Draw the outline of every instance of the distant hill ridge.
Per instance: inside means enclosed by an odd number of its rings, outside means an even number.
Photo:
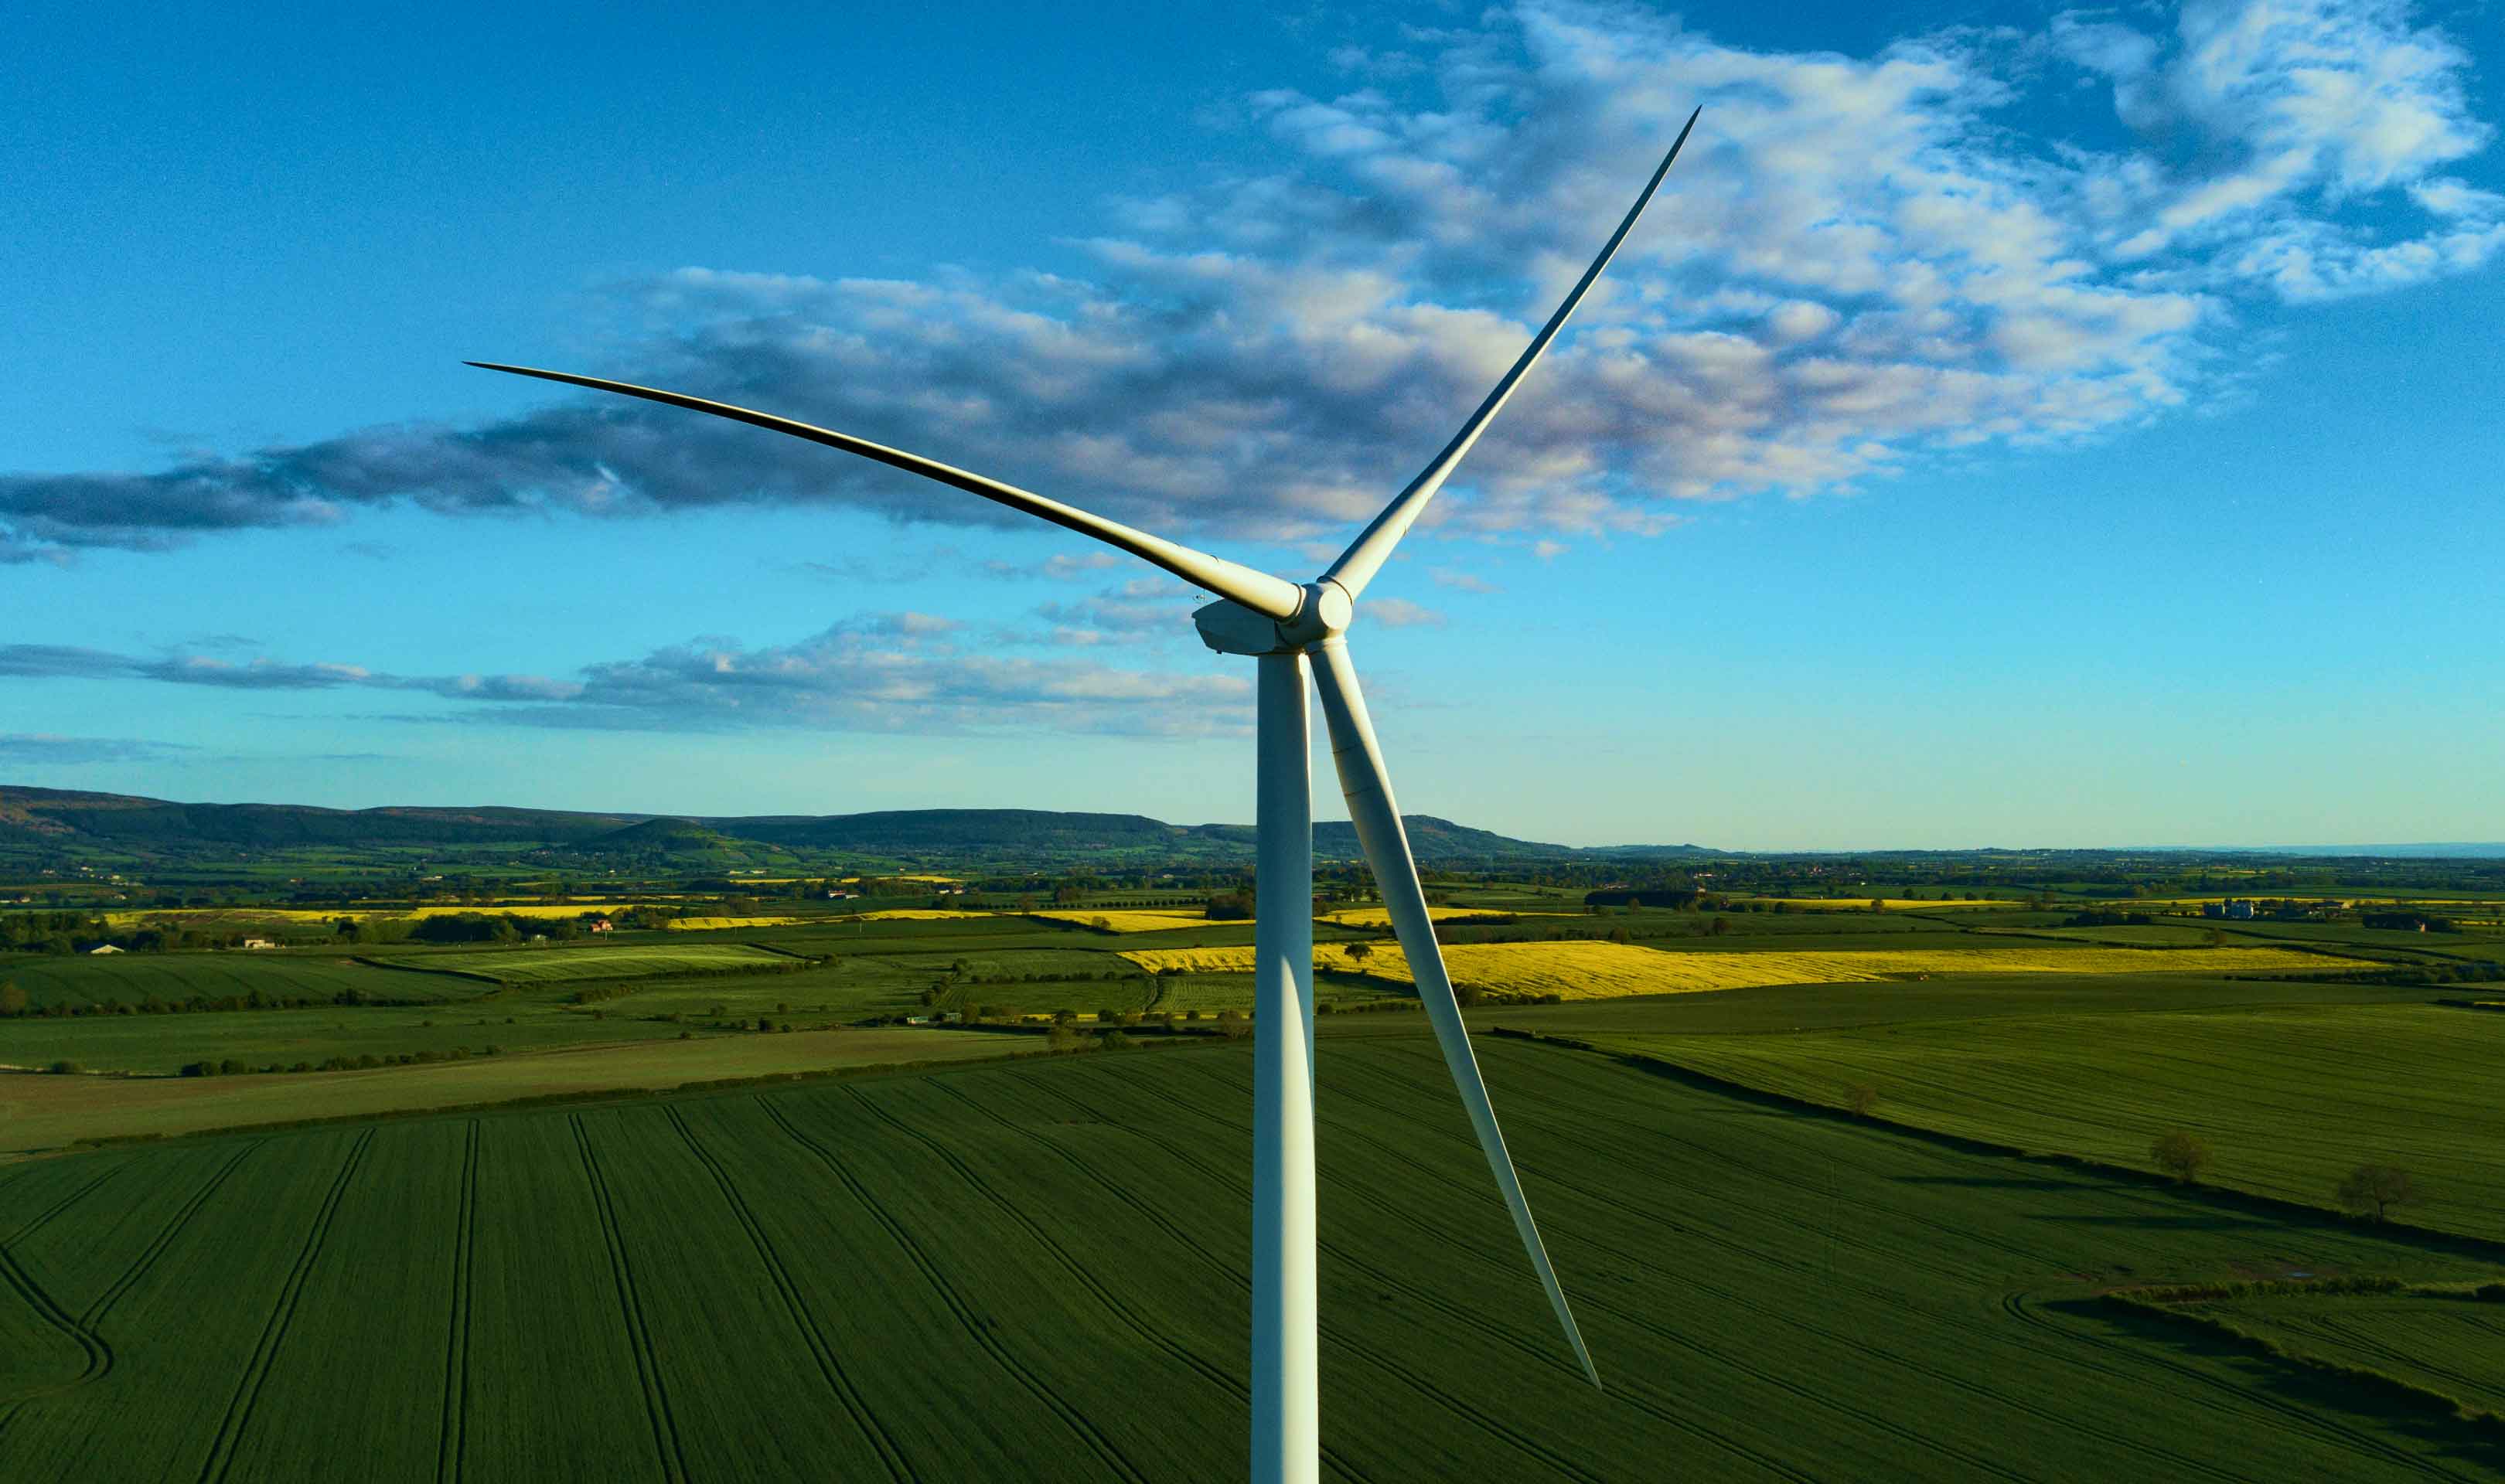
[[[907,857],[1022,850],[1056,856],[1155,852],[1214,859],[1252,858],[1255,830],[1241,824],[1176,825],[1136,814],[1013,810],[906,810],[826,815],[684,816],[632,811],[591,812],[495,807],[466,808],[392,807],[348,811],[304,806],[188,804],[134,796],[0,785],[0,843],[41,846],[82,842],[128,848],[521,845],[584,853],[694,853],[754,846]],[[1423,862],[1473,859],[1564,859],[1625,854],[1710,854],[1699,846],[1646,846],[1598,850],[1518,840],[1429,815],[1404,816],[1413,849]],[[1316,824],[1315,848],[1328,859],[1355,859],[1359,854],[1353,828],[1343,821]]]

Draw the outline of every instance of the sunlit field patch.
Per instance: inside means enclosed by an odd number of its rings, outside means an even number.
[[[662,924],[669,931],[709,931],[787,926],[817,920],[812,918],[784,915],[768,916],[693,916],[669,919]]]
[[[2372,967],[2364,961],[2278,949],[2004,949],[1773,952],[1676,952],[1604,942],[1451,945],[1442,949],[1454,983],[1497,998],[1519,999],[1555,994],[1565,999],[1596,999],[1796,984],[1867,982],[1956,974],[2286,973]],[[1132,950],[1121,955],[1153,973],[1172,968],[1190,973],[1251,973],[1254,962],[1251,946]],[[1404,953],[1388,943],[1353,955],[1356,945],[1319,945],[1314,952],[1317,969],[1413,981]]]
[[[1202,911],[1187,909],[1156,910],[1133,909],[1108,909],[1095,911],[1077,910],[1052,910],[1032,912],[1028,915],[1041,919],[1104,927],[1117,933],[1154,932],[1208,925],[1213,920]]]

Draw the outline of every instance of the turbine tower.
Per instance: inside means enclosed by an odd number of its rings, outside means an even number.
[[[571,373],[487,362],[468,364],[665,403],[796,436],[921,475],[1097,538],[1220,596],[1193,615],[1209,648],[1257,660],[1257,812],[1255,1065],[1251,1460],[1255,1484],[1307,1484],[1320,1479],[1311,895],[1311,777],[1306,680],[1310,658],[1347,809],[1451,1075],[1528,1256],[1582,1371],[1597,1389],[1601,1381],[1536,1229],[1469,1043],[1345,637],[1364,588],[1557,335],[1635,226],[1683,147],[1702,108],[1692,116],[1599,255],[1517,361],[1449,443],[1316,581],[1298,585],[1005,483],[849,434],[691,396]]]

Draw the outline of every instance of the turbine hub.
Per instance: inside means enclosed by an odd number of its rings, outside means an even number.
[[[1304,585],[1304,600],[1293,619],[1279,622],[1233,602],[1222,600],[1194,610],[1194,623],[1207,646],[1217,652],[1254,656],[1297,651],[1342,633],[1354,617],[1354,604],[1345,590],[1335,581],[1323,580]]]

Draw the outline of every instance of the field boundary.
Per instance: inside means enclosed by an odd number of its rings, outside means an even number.
[[[2210,1183],[2180,1182],[2162,1174],[2072,1153],[2040,1150],[1925,1127],[1879,1115],[1859,1116],[1844,1108],[1761,1087],[1652,1054],[1621,1051],[1573,1038],[1495,1025],[1482,1035],[1557,1047],[1603,1057],[1637,1070],[1739,1100],[1858,1126],[1872,1127],[1963,1153],[2012,1158],[2082,1171],[2244,1212],[2327,1225],[2363,1226],[2387,1239],[2431,1251],[2505,1262],[2505,1241],[2387,1219],[2377,1222],[2330,1207]]]
[[[137,1146],[157,1146],[248,1134],[268,1134],[371,1122],[530,1110],[536,1108],[623,1103],[807,1082],[916,1074],[958,1067],[983,1066],[1043,1053],[1013,1050],[994,1056],[912,1060],[760,1074],[749,1077],[698,1080],[667,1087],[584,1089],[406,1109],[384,1110],[206,1127],[171,1133],[150,1132],[102,1136],[75,1141],[71,1145],[24,1154],[23,1158],[44,1158]],[[1210,1037],[1210,1044],[1229,1044]]]
[[[2205,1335],[2252,1356],[2320,1374],[2345,1386],[2388,1401],[2438,1414],[2442,1419],[2476,1429],[2488,1442],[2505,1443],[2505,1416],[2422,1385],[2369,1367],[2350,1364],[2304,1352],[2215,1316],[2193,1313],[2123,1289],[2100,1294],[2095,1302],[2112,1311]]]

